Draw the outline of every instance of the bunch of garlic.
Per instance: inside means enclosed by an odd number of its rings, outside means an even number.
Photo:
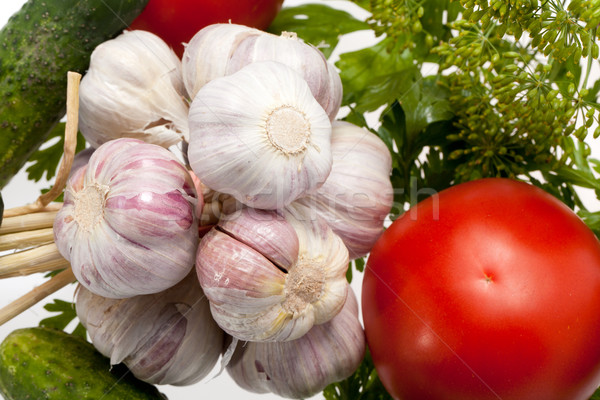
[[[333,121],[337,115],[342,101],[342,83],[337,71],[318,49],[305,43],[294,33],[284,32],[279,36],[236,24],[213,24],[199,31],[186,46],[183,56],[183,77],[186,88],[192,100],[201,87],[213,79],[232,74],[253,63],[261,61],[273,61],[281,63],[297,72],[307,83],[314,97]]]
[[[69,180],[64,195],[64,203],[54,222],[54,237],[59,251],[71,264],[73,271],[79,282],[94,293],[111,298],[121,298],[157,292],[167,289],[183,279],[193,267],[198,241],[198,230],[195,209],[197,194],[190,174],[171,152],[162,147],[137,140],[124,138],[112,140],[102,145],[93,152],[86,166],[78,169]]]
[[[212,370],[220,355],[224,338],[224,334],[211,317],[208,302],[204,296],[193,271],[178,284],[160,293],[138,296],[126,299],[111,299],[96,295],[79,285],[76,294],[76,312],[97,350],[109,358],[112,365],[124,362],[137,378],[155,384],[189,385],[203,379]]]
[[[284,397],[296,399],[310,397],[321,391],[330,383],[344,380],[353,373],[362,361],[365,351],[365,336],[358,318],[358,304],[353,291],[349,290],[343,309],[329,322],[315,326],[299,339],[282,342],[251,342],[238,345],[227,367],[228,373],[241,388],[257,393],[271,392]]]
[[[210,302],[212,314],[219,326],[229,334],[237,339],[245,341],[281,341],[297,339],[306,333],[315,325],[322,324],[332,319],[342,309],[349,286],[346,277],[348,261],[348,252],[342,241],[323,220],[310,218],[310,211],[299,205],[288,209],[283,213],[247,208],[221,219],[216,227],[201,239],[197,255],[196,267],[201,286]]]
[[[96,347],[115,362],[125,362],[138,378],[154,383],[188,384],[203,378],[220,354],[223,331],[240,342],[227,370],[241,386],[256,392],[270,391],[290,398],[309,396],[354,372],[364,353],[364,335],[357,316],[357,304],[346,279],[349,260],[365,255],[383,230],[384,219],[392,205],[390,152],[377,136],[346,122],[335,121],[342,99],[341,77],[320,51],[289,32],[278,36],[235,24],[215,24],[201,30],[186,46],[182,64],[159,38],[142,31],[127,32],[97,48],[81,88],[81,130],[95,149],[87,164],[74,171],[65,194],[65,203],[55,222],[56,242],[63,256],[70,261],[80,285],[76,308]],[[165,148],[181,141],[187,169]],[[117,137],[137,137],[152,144]]]
[[[136,138],[165,147],[173,145],[188,137],[188,106],[187,97],[181,76],[181,61],[162,39],[151,33],[144,31],[125,31],[123,34],[96,47],[91,56],[89,69],[81,81],[80,92],[79,127],[83,135],[92,147],[97,147],[109,140],[124,137]]]
[[[390,178],[392,163],[390,152],[383,141],[374,134],[349,122],[335,121],[332,126],[332,149],[333,157],[332,170],[326,182],[315,192],[301,198],[297,202],[315,210],[317,215],[326,220],[336,234],[341,237],[349,251],[351,259],[366,256],[383,231],[384,222],[392,207],[394,195]]]
[[[191,167],[200,180],[213,190],[230,194],[242,203],[256,208],[271,209],[282,208],[322,184],[330,173],[332,160],[331,147],[331,124],[323,108],[316,102],[303,78],[284,64],[270,61],[251,63],[234,74],[212,80],[200,89],[192,102],[189,115],[190,137],[188,156]]]

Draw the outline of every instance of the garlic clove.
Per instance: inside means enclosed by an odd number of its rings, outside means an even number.
[[[292,225],[287,222],[283,216],[274,211],[255,209],[245,207],[234,213],[226,214],[221,220],[219,226],[220,230],[235,239],[257,250],[271,262],[286,272],[286,268],[291,265],[297,260],[299,252],[299,240],[295,230]],[[253,223],[247,224],[251,221],[261,221],[260,224]]]
[[[332,145],[333,161],[332,170],[327,181],[316,191],[296,201],[315,210],[316,214],[328,222],[334,232],[343,239],[352,259],[365,256],[370,250],[383,231],[385,219],[392,208],[394,195],[390,177],[392,166],[391,156],[387,147],[379,137],[364,129],[345,121],[335,121],[332,126]]]
[[[70,179],[65,190],[63,205],[54,222],[55,241],[60,253],[70,262],[77,280],[91,291],[104,297],[121,298],[162,291],[183,279],[193,267],[198,241],[198,230],[194,210],[197,199],[193,181],[185,168],[171,152],[159,146],[145,143],[136,139],[115,139],[101,146],[93,153],[86,167],[79,168]]]
[[[200,88],[213,79],[225,76],[228,62],[236,48],[243,39],[249,36],[263,35],[265,32],[243,25],[226,23],[208,25],[196,33],[185,47],[182,59],[182,69],[184,85],[192,100]]]
[[[287,398],[306,398],[314,395],[321,391],[329,384],[345,379],[357,369],[364,356],[366,344],[363,330],[358,319],[358,305],[354,294],[350,289],[343,309],[329,322],[315,326],[301,338],[292,341],[280,342],[249,342],[237,347],[227,368],[228,373],[239,386],[249,391],[257,393],[266,393],[271,392]]]
[[[91,56],[89,69],[81,81],[80,90],[79,127],[86,140],[95,148],[110,140],[122,137],[136,138],[165,147],[173,145],[188,137],[188,125],[187,121],[188,107],[185,89],[182,81],[181,62],[172,50],[157,36],[149,32],[136,30],[125,32],[113,39],[105,42],[95,48]]]
[[[199,381],[208,375],[218,360],[224,339],[224,334],[211,317],[209,305],[200,288],[195,273],[192,272],[178,284],[160,293],[138,296],[126,299],[111,299],[96,295],[79,285],[76,294],[76,312],[97,350],[111,359],[111,364],[125,363],[136,377],[150,383],[157,384],[188,385]]]
[[[282,208],[297,198],[316,188],[326,180],[331,168],[331,125],[325,112],[312,95],[305,81],[295,72],[283,64],[268,61],[254,63],[229,76],[215,79],[202,87],[192,102],[189,115],[190,139],[188,154],[191,167],[198,177],[205,185],[218,192],[230,194],[243,204],[256,208],[267,209]]]
[[[348,253],[343,243],[322,220],[310,218],[310,210],[297,206],[284,214],[245,212],[240,213],[233,221],[222,222],[201,240],[197,256],[196,267],[201,286],[210,302],[213,316],[220,327],[238,340],[263,341],[275,341],[292,340],[302,336],[315,324],[328,321],[339,312],[344,303],[349,286],[346,280]],[[264,241],[265,237],[289,237],[290,227],[296,232],[298,247],[292,244],[274,246]],[[222,226],[229,227],[237,223],[236,236],[229,234]],[[262,232],[254,240],[248,240],[255,232]],[[277,265],[272,259],[278,259],[281,265]],[[284,259],[293,261],[286,265]],[[244,228],[247,233],[239,234]],[[296,252],[296,258],[289,257]]]

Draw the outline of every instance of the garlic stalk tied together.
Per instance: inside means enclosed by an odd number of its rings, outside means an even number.
[[[73,271],[79,282],[94,293],[111,298],[121,298],[162,291],[174,285],[185,277],[193,267],[198,238],[197,220],[194,209],[197,199],[193,181],[186,169],[171,152],[159,146],[145,143],[136,139],[115,139],[100,146],[92,155],[86,167],[79,168],[69,180],[64,195],[64,203],[54,222],[54,236],[59,251],[71,264]]]
[[[304,42],[294,33],[285,32],[280,36],[235,24],[214,24],[199,31],[187,45],[183,57],[183,75],[186,88],[192,100],[202,86],[213,79],[235,73],[251,63],[263,61],[274,61],[282,63],[296,71],[307,83],[314,97],[326,112],[330,120],[334,120],[339,110],[342,99],[342,83],[334,64],[329,63],[320,50]],[[208,64],[205,60],[212,60]]]
[[[210,302],[212,314],[221,328],[236,339],[248,341],[280,341],[297,339],[309,331],[312,326],[325,323],[335,316],[343,306],[349,286],[345,276],[348,263],[348,252],[340,238],[320,219],[311,220],[307,218],[310,212],[297,205],[283,215],[276,212],[245,208],[222,219],[200,242],[197,256],[196,267],[201,285]]]
[[[224,334],[211,317],[208,301],[204,296],[200,287],[195,273],[191,272],[183,281],[163,292],[124,299],[111,299],[96,295],[81,286],[77,288],[76,303],[77,314],[98,351],[108,357],[112,365],[124,362],[137,378],[155,384],[187,385],[200,381],[212,370],[220,355],[224,338]]]
[[[136,138],[165,147],[173,145],[188,137],[188,105],[186,92],[182,81],[181,62],[172,50],[157,36],[148,31],[126,31],[114,39],[107,41],[96,47],[91,56],[89,69],[81,81],[80,94],[79,126],[83,135],[92,147],[97,147],[109,140],[124,137]]]
[[[364,129],[345,121],[335,121],[332,125],[332,149],[333,159],[332,170],[326,181],[317,191],[297,200],[297,202],[315,210],[316,214],[326,220],[336,234],[341,237],[349,251],[351,260],[366,255],[383,232],[385,219],[393,205],[393,188],[390,178],[392,167],[391,155],[386,145],[379,137]]]
[[[321,391],[328,385],[347,378],[357,369],[365,353],[365,336],[358,318],[358,305],[354,292],[350,289],[344,307],[332,320],[324,324],[315,326],[299,339],[282,342],[250,342],[238,345],[227,368],[228,373],[239,386],[249,391],[260,393],[271,392],[283,397],[299,399],[312,396]]]
[[[189,115],[190,137],[188,156],[191,167],[203,184],[218,192],[230,194],[242,203],[252,207],[266,209],[279,209],[316,188],[325,181],[331,170],[331,124],[322,107],[316,102],[303,78],[284,64],[270,61],[252,63],[234,74],[212,80],[200,89],[192,102]]]

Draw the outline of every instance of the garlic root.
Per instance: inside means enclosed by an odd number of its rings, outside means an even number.
[[[50,228],[53,226],[54,220],[60,207],[62,207],[62,203],[52,203],[52,211],[42,211],[23,215],[18,213],[19,211],[15,209],[6,210],[9,211],[15,210],[17,214],[5,212],[1,227],[0,228],[0,235],[3,235],[39,229]]]
[[[49,280],[18,299],[12,302],[8,305],[0,309],[0,325],[1,325],[15,317],[45,298],[50,295],[76,280],[71,269],[68,268],[53,277]]]
[[[52,271],[69,267],[69,264],[59,252],[55,243],[51,243],[27,250],[10,254],[0,257],[0,278],[5,278],[22,275],[28,275],[34,273]]]

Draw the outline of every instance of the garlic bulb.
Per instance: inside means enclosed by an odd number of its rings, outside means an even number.
[[[218,77],[233,74],[251,63],[263,61],[274,61],[282,63],[296,71],[307,83],[315,99],[325,110],[330,120],[334,120],[339,110],[342,99],[342,84],[338,73],[333,64],[328,62],[320,50],[302,41],[295,33],[283,32],[280,36],[235,24],[215,24],[200,30],[186,47],[183,57],[183,69],[185,86],[192,99],[203,85]]]
[[[138,296],[126,299],[110,299],[96,295],[81,286],[77,288],[76,307],[77,315],[86,329],[94,345],[99,352],[110,358],[111,364],[125,363],[137,378],[155,384],[189,385],[202,379],[212,370],[220,355],[224,338],[224,334],[211,317],[209,306],[198,283],[196,275],[192,272],[180,283],[160,293]]]
[[[269,61],[254,63],[231,75],[213,80],[202,87],[192,102],[189,115],[190,137],[188,156],[191,167],[203,184],[218,192],[230,194],[242,203],[256,208],[271,209],[282,208],[297,198],[316,188],[326,180],[331,168],[331,124],[322,107],[316,102],[304,80],[295,72],[283,64]]]
[[[174,285],[186,276],[193,267],[198,240],[197,221],[194,214],[194,205],[197,201],[193,182],[188,172],[172,153],[159,146],[145,143],[136,139],[114,139],[97,148],[86,166],[78,169],[69,180],[64,195],[64,203],[54,222],[55,241],[60,252],[71,264],[74,273],[79,282],[91,291],[104,297],[121,298],[162,291]]]
[[[109,140],[124,137],[138,138],[147,142],[167,147],[177,143],[188,136],[186,92],[182,81],[181,62],[172,50],[157,35],[144,31],[126,31],[114,39],[105,42],[96,47],[91,56],[89,69],[81,81],[80,92],[79,127],[86,140],[95,148]]]
[[[182,69],[184,85],[192,100],[200,88],[213,79],[227,75],[227,64],[238,44],[248,36],[266,34],[263,31],[243,25],[222,23],[210,25],[198,31],[186,45],[182,60]]]
[[[277,212],[245,208],[235,214],[225,217],[201,240],[198,251],[196,267],[201,285],[210,303],[213,316],[221,328],[237,339],[253,341],[276,341],[291,340],[301,337],[314,325],[325,323],[335,316],[343,306],[349,286],[345,276],[348,263],[348,253],[343,243],[321,219],[310,219],[310,211],[298,206],[282,215]]]
[[[349,251],[351,259],[365,256],[371,249],[375,242],[383,232],[383,224],[392,207],[394,195],[390,176],[392,168],[391,155],[385,143],[377,136],[362,128],[344,121],[335,121],[332,126],[332,145],[333,161],[332,170],[327,180],[317,191],[296,201],[306,206],[315,209],[318,215],[327,221],[335,233],[341,237]]]
[[[347,378],[357,369],[365,354],[365,338],[363,330],[358,319],[358,305],[354,293],[349,289],[346,302],[340,313],[327,323],[315,326],[306,334],[299,339],[283,342],[251,342],[239,345],[227,367],[228,373],[239,386],[247,390],[257,393],[271,392],[283,397],[300,399],[312,396],[321,391],[328,385]]]

